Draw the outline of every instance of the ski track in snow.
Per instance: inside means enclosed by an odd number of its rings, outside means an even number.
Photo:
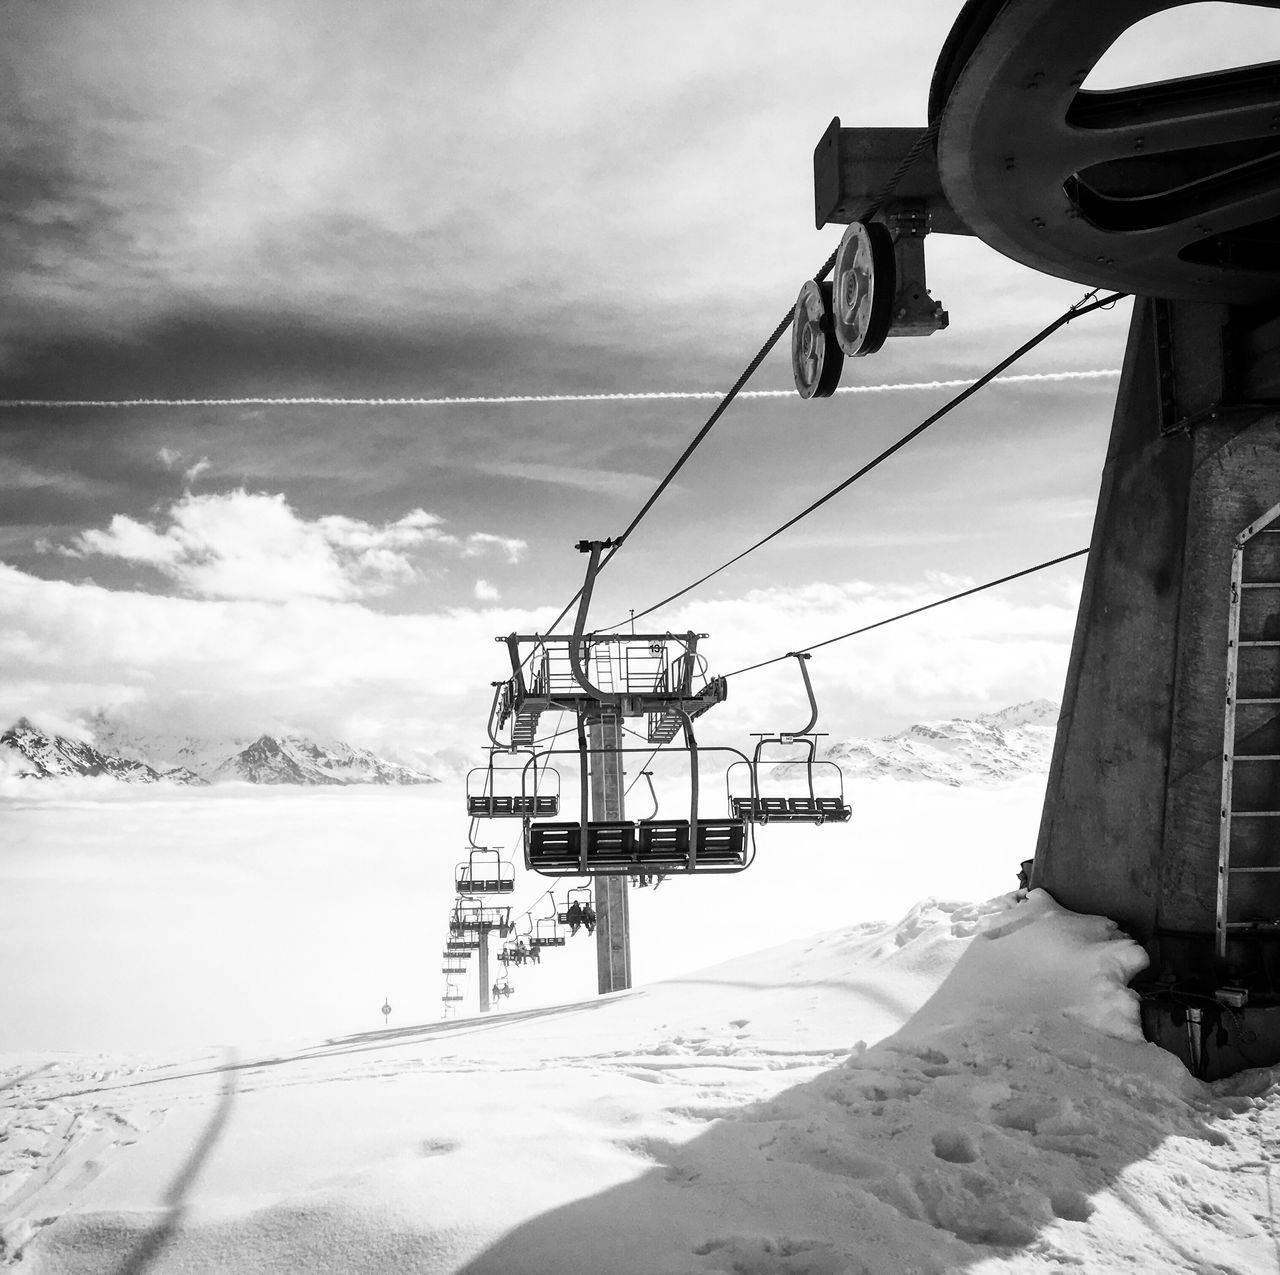
[[[923,904],[896,927],[857,927],[723,966],[685,987],[679,981],[580,1004],[372,1032],[230,1061],[215,1053],[173,1065],[67,1057],[0,1065],[0,1264],[32,1271],[401,1270],[516,1275],[526,1272],[733,1272],[745,1275],[1138,1270],[1244,1275],[1280,1269],[1273,1205],[1273,1156],[1280,1143],[1277,1073],[1259,1070],[1211,1086],[1191,1079],[1176,1060],[1137,1038],[1126,982],[1138,950],[1104,921],[1065,914],[1040,893],[1017,905]],[[870,1047],[848,1041],[835,972],[853,973],[909,1002],[899,1028]],[[258,1171],[271,1187],[244,1183],[246,1155],[279,1134],[325,1144],[304,1173],[290,1160]],[[260,1142],[221,1148],[212,1116],[266,1121]],[[308,1128],[281,1107],[292,1100],[333,1128]],[[391,1133],[379,1121],[380,1104],[396,1110]],[[351,1149],[363,1122],[374,1145]],[[931,971],[909,996],[902,979]],[[183,1161],[182,1192],[166,1166]],[[775,969],[775,986],[760,987],[763,968]]]

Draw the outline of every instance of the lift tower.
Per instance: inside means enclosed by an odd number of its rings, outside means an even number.
[[[1109,916],[1146,947],[1153,961],[1142,982],[1144,1030],[1204,1077],[1280,1061],[1280,381],[1280,62],[1104,91],[1081,88],[1098,59],[1136,22],[1186,0],[968,0],[946,40],[932,82],[928,114],[936,141],[903,171],[878,219],[913,206],[935,232],[974,234],[1007,256],[1048,274],[1134,295],[1133,312],[1032,877],[1070,909]],[[818,221],[850,221],[907,154],[916,130],[842,130],[837,119],[814,153]]]
[[[535,817],[538,753],[530,761],[526,820],[526,865],[547,875],[595,877],[598,984],[601,994],[631,987],[628,876],[645,871],[646,849],[633,845],[635,828],[624,819],[624,755],[622,736],[626,719],[638,719],[640,740],[652,747],[670,745],[683,730],[690,752],[693,815],[684,831],[695,859],[715,832],[696,817],[697,759],[690,722],[725,699],[727,688],[724,678],[701,679],[702,660],[697,649],[702,634],[587,632],[586,619],[601,553],[612,541],[582,541],[577,547],[590,557],[573,634],[513,634],[497,639],[508,646],[512,677],[497,685],[490,729],[491,740],[500,747],[499,732],[508,732],[512,750],[533,750],[538,741],[540,721],[546,713],[561,712],[576,720],[580,781],[579,823],[550,825],[557,854],[532,858],[530,821]],[[649,822],[644,832],[671,834],[673,854],[678,854],[678,834],[671,825]],[[541,838],[549,829],[535,824],[533,834]],[[593,852],[604,846],[608,865]]]
[[[478,953],[479,1005],[480,1012],[485,1013],[490,1009],[489,963],[489,936],[496,932],[501,940],[507,938],[512,931],[509,906],[490,905],[477,898],[459,898],[450,917],[449,930],[454,942],[465,942]]]

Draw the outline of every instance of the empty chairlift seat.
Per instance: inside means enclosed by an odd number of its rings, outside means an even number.
[[[472,851],[466,863],[459,863],[455,869],[455,890],[460,895],[482,895],[512,893],[515,887],[514,867],[511,863],[502,861],[498,852],[485,849]]]
[[[587,826],[586,873],[594,875],[623,875],[644,867],[660,873],[735,871],[747,866],[746,827],[741,818],[697,820],[696,857],[690,855],[690,825],[687,820],[632,822],[626,821],[589,822]],[[575,823],[531,823],[528,829],[526,858],[530,869],[546,875],[582,875],[582,825]]]
[[[492,765],[474,769],[467,775],[467,814],[473,818],[554,818],[560,811],[558,772],[548,768],[538,769],[535,765],[498,767]]]
[[[468,794],[468,814],[473,817],[499,818],[548,817],[556,815],[559,811],[559,801],[557,796],[538,794],[474,794]]]
[[[837,762],[815,759],[816,736],[776,740],[765,737],[757,748],[753,761],[734,763],[726,773],[730,814],[756,824],[781,823],[808,823],[816,825],[849,822],[851,810],[844,797],[842,772]],[[798,759],[765,760],[762,755],[764,745],[774,743],[799,747],[804,751]]]
[[[736,796],[731,799],[731,810],[736,817],[758,823],[779,822],[836,823],[847,822],[851,817],[851,808],[839,797],[751,797]]]

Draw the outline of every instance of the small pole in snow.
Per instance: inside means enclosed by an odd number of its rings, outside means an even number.
[[[381,1012],[384,1017],[384,1026],[388,1022],[391,1011],[391,1007],[388,999],[384,997],[384,1003],[381,1008]]]

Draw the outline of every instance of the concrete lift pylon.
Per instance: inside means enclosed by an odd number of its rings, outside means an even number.
[[[1139,981],[1145,1033],[1206,1079],[1280,1061],[1280,246],[1280,62],[1104,92],[1080,88],[1102,55],[1134,23],[1187,0],[968,0],[948,36],[935,69],[928,110],[937,138],[902,175],[878,219],[913,209],[935,233],[969,233],[1030,268],[1135,298],[1032,878],[1068,909],[1109,916],[1146,947],[1153,963]],[[853,222],[902,161],[918,129],[842,129],[837,118],[815,149],[816,222]]]

